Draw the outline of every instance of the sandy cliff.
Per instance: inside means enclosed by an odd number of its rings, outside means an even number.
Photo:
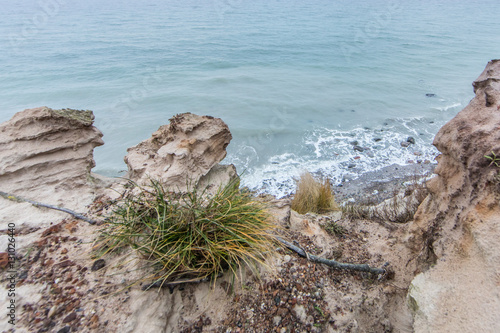
[[[116,197],[120,193],[105,188],[110,185],[119,191],[123,190],[122,181],[105,179],[89,172],[95,166],[92,149],[102,144],[102,133],[92,125],[94,117],[92,112],[66,109],[57,110],[42,107],[19,112],[10,120],[0,125],[0,190],[10,196],[0,196],[0,216],[2,232],[0,239],[0,254],[3,259],[11,242],[6,234],[12,224],[15,241],[15,270],[17,274],[13,298],[4,288],[0,295],[0,305],[8,304],[15,299],[16,309],[15,326],[8,323],[6,315],[0,319],[0,332],[71,332],[76,331],[175,332],[179,323],[192,316],[196,320],[201,308],[223,315],[228,299],[222,294],[214,294],[207,283],[193,292],[201,299],[191,306],[192,310],[180,319],[186,300],[179,302],[179,293],[172,295],[167,291],[155,292],[144,292],[138,287],[124,293],[103,299],[99,297],[127,287],[132,279],[140,277],[136,273],[124,276],[111,267],[99,270],[95,269],[90,255],[92,244],[99,227],[74,218],[68,214],[15,200],[13,196],[72,209],[81,213],[86,212],[93,200],[109,195]],[[148,184],[150,178],[160,180],[173,189],[185,189],[187,184],[215,188],[237,176],[234,166],[218,164],[226,155],[225,149],[232,137],[227,125],[220,119],[186,113],[172,117],[170,124],[162,127],[149,139],[130,149],[126,158],[129,168],[129,178],[141,184]],[[4,279],[9,273],[0,270]]]
[[[500,154],[500,60],[492,60],[473,84],[475,96],[468,106],[442,128],[435,137],[434,144],[441,153],[435,172],[437,176],[427,183],[431,193],[420,207],[415,218],[411,240],[415,253],[421,253],[422,266],[431,265],[429,270],[416,276],[410,287],[408,300],[414,314],[415,332],[500,332],[500,163],[495,164],[484,155]]]
[[[81,208],[88,204],[92,198],[91,188],[95,182],[91,175],[91,170],[95,165],[93,158],[93,151],[95,147],[103,145],[102,134],[93,124],[94,116],[92,111],[83,111],[67,109],[55,110],[45,107],[24,110],[16,114],[7,122],[0,124],[0,191],[8,192],[17,195],[54,204],[63,204],[67,207],[74,208]]]
[[[229,128],[221,119],[208,116],[201,116],[189,113],[177,115],[170,119],[169,125],[163,125],[148,139],[129,149],[125,161],[129,169],[128,178],[140,184],[149,185],[151,179],[157,180],[173,190],[184,191],[188,188],[192,188],[200,182],[208,186],[207,179],[218,184],[226,182],[231,176],[223,177],[224,174],[229,174],[233,177],[237,174],[233,166],[219,166],[218,163],[226,157],[226,149],[232,138]]]

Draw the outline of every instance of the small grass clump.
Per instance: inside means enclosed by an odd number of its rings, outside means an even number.
[[[493,164],[498,167],[500,167],[500,157],[499,157],[492,151],[491,150],[491,155],[485,155],[484,157],[490,161],[489,167],[490,166]]]
[[[256,200],[249,193],[239,190],[239,182],[233,182],[218,190],[213,196],[193,190],[183,194],[174,194],[167,191],[158,181],[152,181],[150,187],[145,188],[134,184],[135,191],[131,191],[124,198],[111,215],[96,242],[95,248],[99,256],[129,248],[139,253],[153,269],[151,273],[143,278],[158,281],[173,281],[181,279],[198,279],[209,278],[214,279],[225,270],[229,269],[234,273],[243,264],[264,263],[267,254],[272,247],[274,239],[270,232],[274,228],[262,203]]]
[[[324,227],[324,228],[330,235],[341,236],[345,234],[346,233],[346,229],[342,226],[338,224],[338,223],[334,221],[329,221]]]
[[[328,178],[321,182],[314,179],[312,175],[307,171],[300,176],[300,179],[297,183],[297,189],[291,204],[291,208],[300,214],[304,214],[308,212],[319,213],[323,213],[338,209],[338,207],[335,201],[330,182]]]

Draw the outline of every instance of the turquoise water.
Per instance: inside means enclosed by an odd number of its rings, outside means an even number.
[[[220,117],[228,124],[233,135],[225,162],[236,164],[245,185],[278,195],[286,195],[293,187],[293,178],[305,169],[330,176],[334,182],[391,164],[433,159],[437,152],[430,144],[437,130],[467,104],[473,96],[471,84],[489,60],[500,57],[500,2],[496,1],[313,1],[255,1],[229,0],[195,1],[94,1],[44,0],[16,3],[0,0],[3,10],[0,14],[0,121],[8,120],[16,111],[43,105],[55,108],[92,109],[96,116],[96,125],[104,134],[105,146],[95,149],[96,172],[113,176],[123,175],[125,149],[147,138],[174,114],[188,112]],[[404,149],[399,144],[409,136],[415,137],[416,144]],[[371,150],[360,152],[353,150],[353,141]]]

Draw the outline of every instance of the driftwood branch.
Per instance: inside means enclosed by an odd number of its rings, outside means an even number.
[[[372,273],[373,274],[385,274],[386,270],[382,268],[377,268],[371,267],[366,264],[358,264],[344,263],[338,262],[334,260],[330,260],[313,255],[308,253],[299,247],[294,245],[287,241],[279,237],[276,237],[277,240],[283,244],[289,249],[297,253],[301,256],[306,258],[311,261],[321,263],[337,269],[352,270]]]
[[[97,222],[96,221],[86,217],[69,209],[59,207],[47,204],[42,203],[21,197],[4,192],[0,191],[0,196],[12,201],[22,202],[26,202],[31,204],[36,207],[43,207],[64,212],[70,214],[76,218],[87,222],[91,224],[95,224]]]

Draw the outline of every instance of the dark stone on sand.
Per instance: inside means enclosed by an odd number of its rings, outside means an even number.
[[[91,271],[96,271],[102,269],[104,266],[105,268],[105,260],[103,259],[97,259],[93,264],[91,268]]]
[[[75,265],[76,264],[72,261],[68,259],[66,260],[65,260],[59,263],[59,265],[62,269],[63,268]]]
[[[382,138],[374,138],[373,141],[378,142],[382,140]]]
[[[57,331],[57,333],[69,333],[71,330],[70,326],[66,326]]]
[[[411,137],[408,137],[406,141],[411,144],[415,144],[415,139],[414,138],[410,136]]]
[[[356,146],[360,143],[356,140],[355,141],[351,141],[350,144],[354,146]]]
[[[410,143],[406,141],[404,141],[399,144],[403,147],[409,147]]]
[[[76,319],[77,315],[76,312],[73,312],[71,313],[63,319],[63,323],[67,323],[72,321]]]
[[[18,278],[19,280],[23,280],[27,278],[28,276],[28,270],[26,270],[20,274]]]
[[[356,166],[356,164],[348,164],[348,168],[355,168]]]
[[[363,147],[356,145],[352,148],[356,151],[363,152],[365,149]]]
[[[426,97],[435,97],[436,95],[437,94],[431,93],[426,93]]]
[[[42,250],[40,249],[35,255],[32,260],[33,263],[38,261],[40,257]]]

